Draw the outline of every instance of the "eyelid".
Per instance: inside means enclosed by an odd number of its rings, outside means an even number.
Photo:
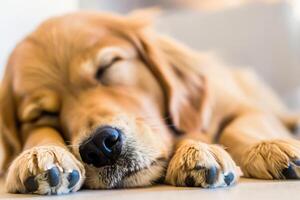
[[[32,120],[24,121],[27,122],[33,123],[37,122],[44,117],[57,117],[57,113],[46,111],[40,111],[40,114],[37,116],[31,119]]]
[[[41,111],[38,105],[36,104],[31,104],[29,105],[28,105],[24,108],[22,112],[19,112],[19,119],[24,122],[26,122],[36,119],[34,118],[38,118],[40,115]]]
[[[134,57],[136,53],[135,52],[133,49],[119,46],[111,46],[109,47],[105,47],[100,50],[96,57],[96,65],[102,67],[108,66],[120,59],[129,59]]]
[[[94,66],[96,66],[96,70],[95,75],[96,79],[100,80],[105,71],[112,65],[117,62],[121,60],[130,59],[135,57],[136,55],[135,49],[127,46],[110,46],[108,47],[103,47],[98,53],[96,57],[96,63],[94,63]]]
[[[110,63],[104,66],[102,65],[99,66],[95,76],[96,76],[97,79],[100,79],[103,74],[106,70],[107,69],[115,63],[123,59],[119,57],[115,57]]]
[[[123,59],[122,58],[118,56],[113,58],[112,58],[110,62],[105,64],[105,65],[101,63],[100,62],[100,66],[99,67],[105,70],[106,68],[119,61]]]
[[[28,122],[33,123],[37,121],[46,116],[55,117],[58,115],[56,114],[58,113],[54,112],[43,110],[36,108],[36,109],[31,111],[30,115],[28,114],[24,116],[28,116],[26,117],[21,118],[21,121],[25,123]]]
[[[29,122],[38,118],[44,114],[51,113],[51,115],[57,113],[55,114],[59,113],[60,107],[60,101],[59,96],[55,93],[51,91],[46,90],[42,90],[30,96],[28,96],[22,100],[19,106],[18,111],[18,118],[23,122]]]

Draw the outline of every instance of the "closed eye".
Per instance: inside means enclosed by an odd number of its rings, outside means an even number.
[[[47,127],[55,129],[59,132],[61,132],[61,128],[59,118],[59,113],[55,112],[43,111],[41,111],[39,115],[31,120],[22,122],[22,130],[25,131],[29,131],[38,127]]]
[[[39,121],[41,119],[45,117],[49,117],[53,118],[58,116],[58,114],[54,112],[45,111],[41,111],[41,113],[35,118],[31,120],[30,119],[30,123],[34,123]]]
[[[98,68],[97,73],[96,71],[95,77],[97,80],[101,80],[102,77],[107,69],[114,64],[122,59],[121,57],[114,57],[108,64],[101,66],[101,64]]]

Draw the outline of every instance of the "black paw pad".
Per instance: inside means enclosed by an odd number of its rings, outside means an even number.
[[[229,186],[232,182],[234,179],[234,174],[230,172],[229,174],[228,172],[228,174],[224,176],[224,180],[227,185]]]
[[[37,190],[39,186],[38,187],[38,183],[35,179],[35,176],[31,176],[29,177],[28,177],[24,183],[24,185],[27,191],[29,192],[33,192]]]
[[[52,187],[54,187],[58,185],[60,180],[60,172],[58,168],[59,167],[54,167],[50,169],[47,172],[49,184]]]
[[[285,178],[288,179],[297,179],[299,178],[294,168],[293,164],[290,164],[288,167],[288,168],[283,169],[282,173]]]
[[[80,176],[79,172],[77,170],[73,170],[68,176],[69,185],[68,188],[71,188],[76,185],[76,184],[79,180]]]
[[[194,187],[195,185],[195,179],[191,176],[187,176],[185,180],[185,185],[188,187]]]
[[[206,169],[205,173],[206,183],[210,185],[213,184],[214,184],[218,177],[218,171],[216,167],[212,167],[208,169]]]

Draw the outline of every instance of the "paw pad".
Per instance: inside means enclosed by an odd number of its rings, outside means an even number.
[[[44,195],[60,194],[64,194],[76,191],[81,187],[85,177],[85,170],[81,163],[76,159],[74,155],[63,148],[55,146],[40,146],[25,151],[16,158],[11,165],[8,172],[6,182],[6,191],[13,193],[32,193]]]
[[[282,175],[283,175],[285,179],[299,179],[300,177],[300,160],[295,160],[297,161],[292,161],[287,168],[283,169],[282,171]]]
[[[73,170],[68,176],[69,185],[68,186],[69,189],[76,185],[80,178],[79,172],[77,170]]]
[[[195,183],[195,179],[191,176],[187,176],[185,180],[185,185],[189,187],[194,187],[196,182]]]
[[[204,174],[205,182],[205,184],[200,183],[202,182],[197,181],[197,176],[193,175],[187,175],[184,181],[184,185],[188,187],[196,187],[198,186],[212,188],[218,187],[229,186],[233,184],[234,182],[235,177],[234,173],[231,172],[227,173],[221,172],[223,171],[214,166],[209,168],[201,167],[194,168],[194,172],[198,172],[200,174]]]
[[[37,190],[39,186],[38,187],[38,183],[35,179],[35,176],[31,176],[29,177],[28,177],[24,183],[24,185],[27,191],[29,192],[33,192]]]
[[[186,143],[182,143],[180,147],[177,150],[169,163],[166,175],[166,182],[178,186],[197,187],[210,188],[214,188],[230,186],[234,184],[238,180],[239,176],[237,172],[237,167],[233,160],[223,148],[216,145],[209,145],[188,140]]]
[[[59,167],[54,167],[48,170],[47,171],[48,181],[50,186],[53,187],[57,186],[59,184],[60,178],[60,172],[58,168]]]
[[[212,167],[210,168],[205,170],[205,179],[207,184],[210,185],[214,184],[216,181],[218,177],[218,171],[216,167]]]
[[[46,180],[50,187],[54,188],[59,186],[61,184],[62,180],[61,180],[63,176],[63,172],[60,172],[59,168],[57,167],[53,167],[45,172],[45,174]],[[25,186],[27,191],[31,193],[32,193],[38,190],[39,186],[39,180],[38,176],[29,176],[24,183]],[[78,182],[80,178],[80,175],[78,171],[77,170],[73,170],[67,175],[68,185],[68,189],[70,189],[74,187]]]

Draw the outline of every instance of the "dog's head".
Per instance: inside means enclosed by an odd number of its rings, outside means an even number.
[[[126,187],[148,185],[162,176],[172,149],[172,131],[183,132],[191,132],[198,131],[204,126],[205,116],[206,100],[204,79],[191,67],[195,64],[195,56],[186,49],[152,32],[149,28],[149,23],[145,18],[146,14],[134,14],[124,17],[106,14],[92,13],[76,13],[48,20],[39,27],[16,47],[9,60],[2,85],[1,94],[1,140],[4,154],[2,162],[2,168],[6,167],[13,157],[21,151],[28,136],[34,130],[43,127],[50,127],[61,133],[64,139],[78,159],[85,163],[87,174],[86,185],[91,188],[103,188]]]

